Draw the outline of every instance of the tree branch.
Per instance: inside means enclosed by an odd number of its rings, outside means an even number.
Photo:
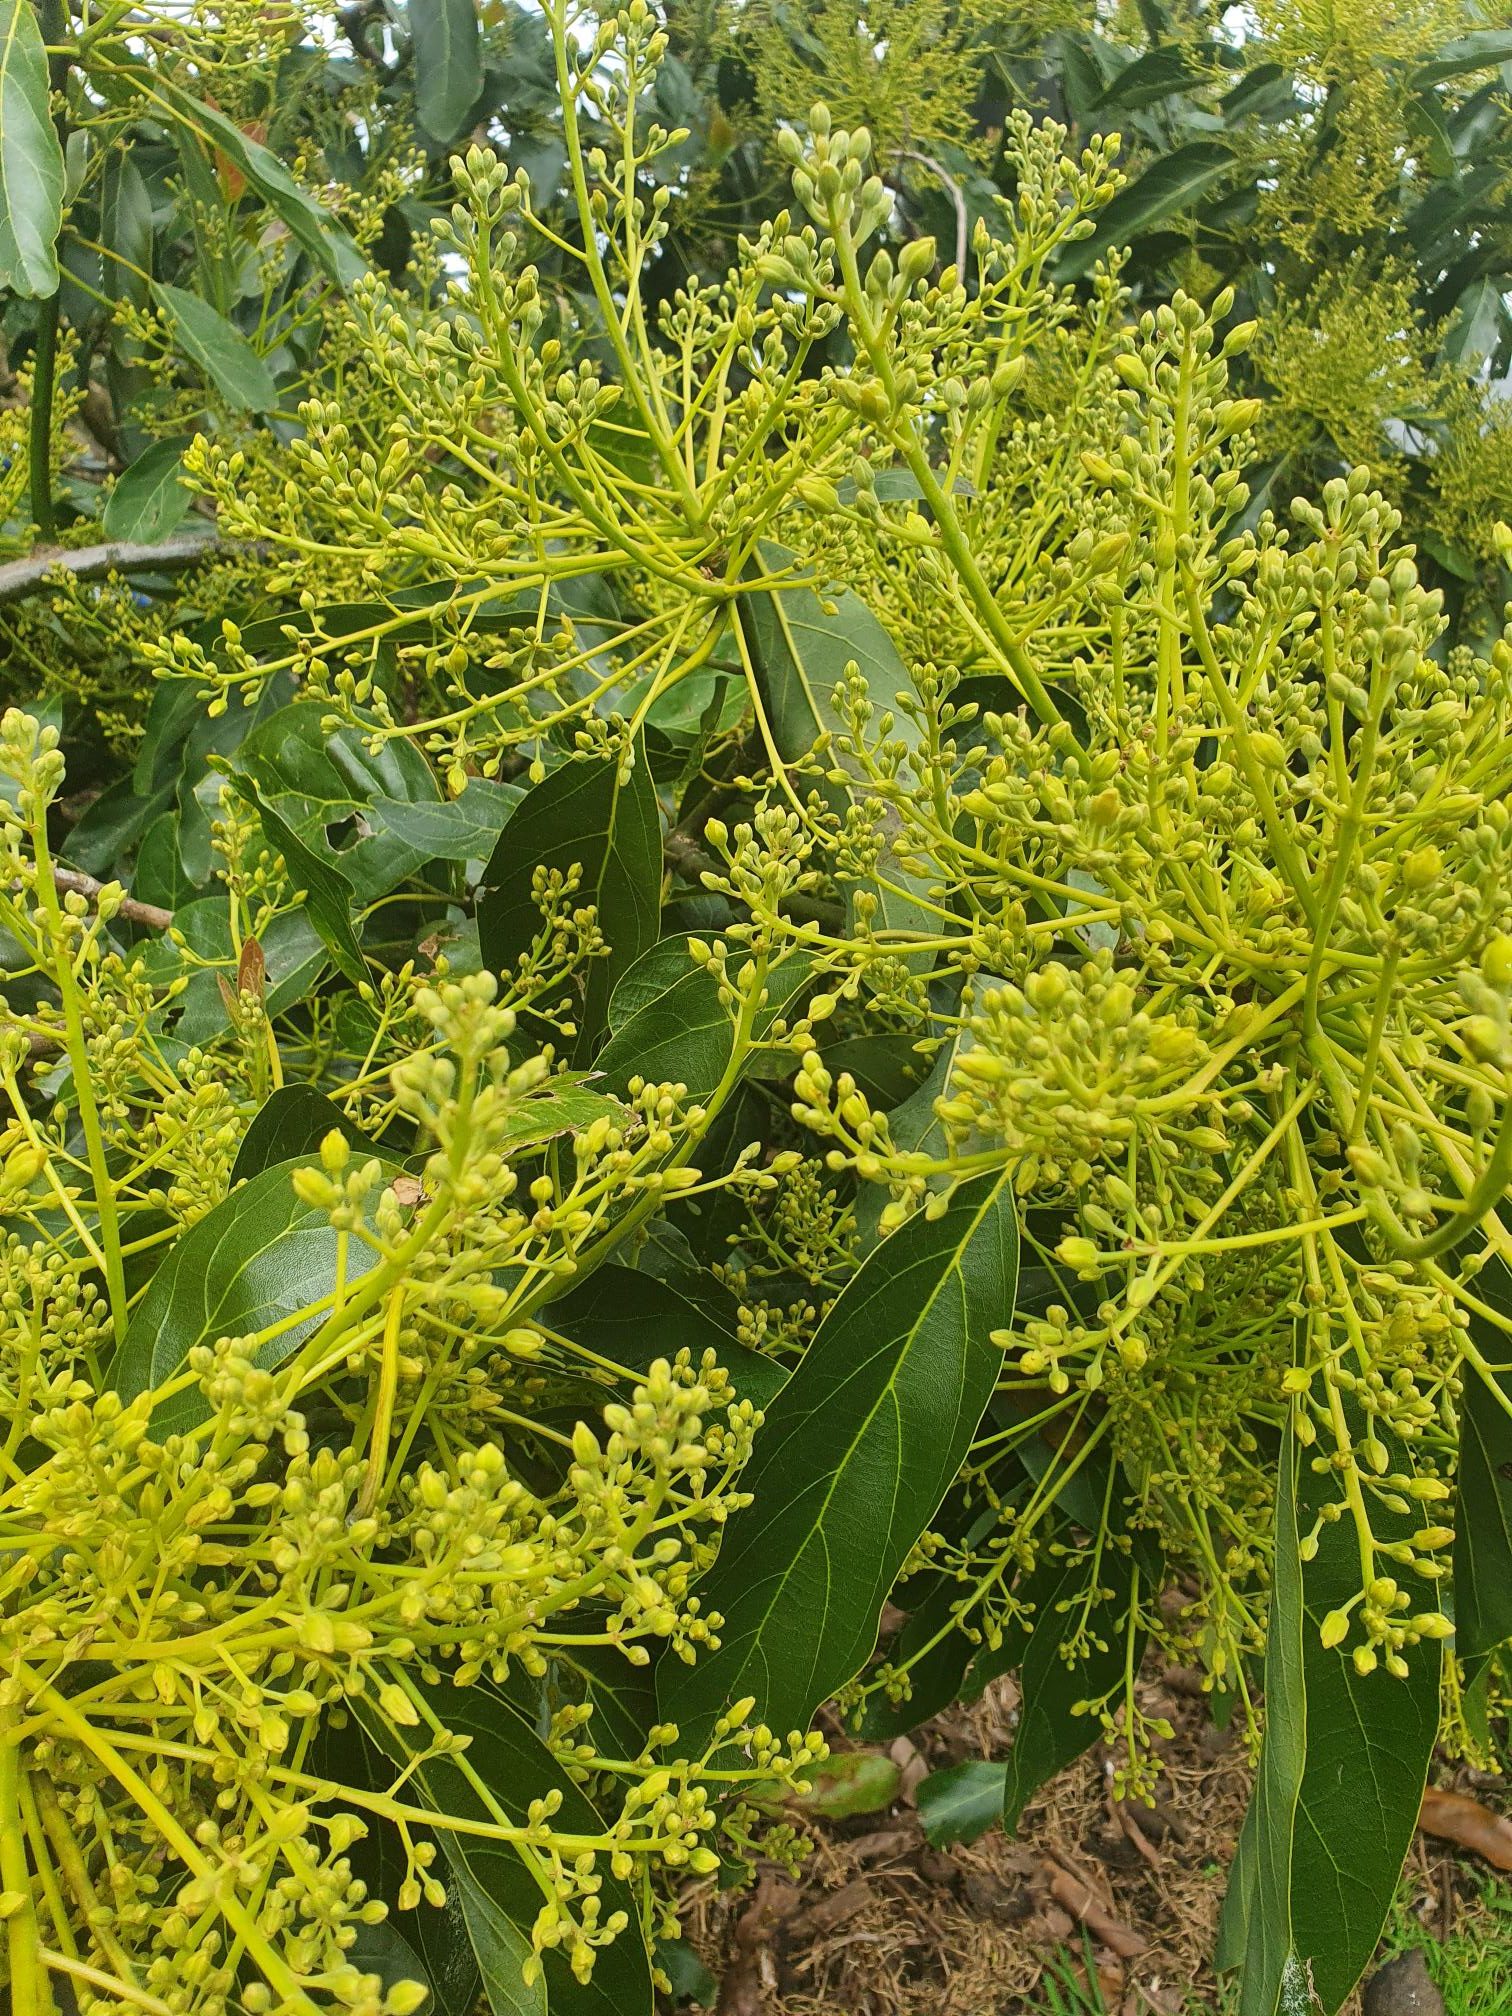
[[[180,571],[194,566],[224,549],[215,532],[185,532],[156,544],[122,541],[75,549],[40,547],[23,558],[0,565],[0,605],[27,598],[61,571],[83,581],[99,579],[111,574],[147,571]]]
[[[124,895],[119,902],[115,914],[128,921],[140,924],[155,930],[164,931],[173,926],[174,914],[171,910]],[[96,902],[104,886],[98,879],[79,871],[55,865],[54,879],[60,891],[80,894],[92,903]]]

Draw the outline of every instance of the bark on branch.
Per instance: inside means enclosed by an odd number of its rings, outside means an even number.
[[[77,549],[38,548],[25,557],[0,565],[0,605],[25,599],[62,571],[81,581],[101,579],[110,574],[149,571],[175,572],[194,567],[224,548],[215,532],[192,531],[152,544],[125,541],[109,542]]]

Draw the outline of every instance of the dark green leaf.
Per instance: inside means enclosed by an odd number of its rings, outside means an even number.
[[[648,1732],[658,1721],[653,1667],[633,1665],[612,1645],[581,1644],[560,1655],[560,1663],[577,1673],[594,1707],[591,1737],[600,1755],[634,1761],[644,1752]]]
[[[931,1773],[920,1782],[916,1791],[917,1808],[926,1837],[933,1847],[972,1842],[1001,1823],[1007,1765],[989,1760],[971,1759],[952,1767]]]
[[[627,1111],[619,1101],[573,1073],[547,1080],[540,1088],[515,1106],[499,1135],[500,1149],[516,1155],[531,1147],[582,1131],[602,1117],[623,1121]]]
[[[238,762],[256,781],[266,807],[283,819],[308,849],[349,884],[355,905],[371,904],[409,878],[432,857],[420,851],[374,809],[377,804],[412,808],[418,817],[444,810],[435,778],[422,753],[403,737],[386,740],[374,755],[361,728],[326,729],[320,703],[304,701],[281,709],[265,718],[241,745]]]
[[[131,880],[131,892],[138,900],[156,904],[175,912],[195,901],[201,893],[184,872],[178,848],[178,819],[172,810],[164,810],[154,818],[141,839]]]
[[[366,814],[372,841],[383,843],[393,863],[403,856],[413,865],[407,873],[433,860],[486,862],[505,824],[525,793],[517,784],[471,777],[458,799],[433,803],[374,795],[369,801]],[[352,852],[360,856],[370,841],[362,840]]]
[[[483,81],[475,0],[408,0],[408,13],[413,44],[416,84],[416,107],[422,125],[435,141],[448,142],[457,135],[480,96]]]
[[[865,678],[874,707],[896,713],[893,736],[912,749],[918,745],[919,727],[908,715],[895,712],[898,695],[911,693],[912,681],[891,636],[859,596],[848,588],[821,593],[812,585],[752,590],[742,597],[739,620],[745,625],[778,755],[794,761],[808,752],[822,733],[837,734],[844,728],[842,700],[848,664],[854,663]],[[875,879],[869,886],[877,898],[879,927],[938,929],[938,919],[912,899],[920,884],[898,867],[885,849]],[[795,559],[786,549],[766,541],[759,549],[761,567],[772,576],[794,571]],[[882,831],[890,841],[900,824],[896,813],[888,811]],[[846,797],[846,786],[826,787],[836,806]],[[830,762],[843,770],[851,764],[835,750]]]
[[[905,1698],[893,1701],[882,1688],[868,1696],[858,1732],[866,1741],[878,1742],[904,1735],[949,1706],[958,1696],[976,1647],[954,1623],[954,1609],[968,1593],[952,1576],[946,1576],[913,1608],[886,1657],[894,1668],[906,1668],[910,1690]],[[893,1600],[910,1601],[907,1593]]]
[[[401,1982],[416,1981],[426,1988],[433,2000],[426,2007],[433,2006],[434,1990],[429,1971],[415,1949],[397,1928],[392,1917],[373,1925],[359,1925],[356,1940],[345,1952],[346,1960],[364,1974],[376,1974],[381,1981],[385,1995]]]
[[[640,1270],[611,1264],[598,1267],[582,1285],[549,1306],[551,1327],[632,1373],[641,1374],[659,1357],[671,1358],[688,1348],[696,1365],[708,1349],[729,1374],[739,1395],[767,1408],[788,1376],[786,1367],[740,1343],[733,1333],[737,1314],[734,1301],[717,1291],[728,1306],[728,1324],[721,1323],[707,1307],[690,1301],[670,1283]]]
[[[659,814],[643,746],[637,743],[628,777],[615,757],[566,762],[527,792],[501,832],[483,876],[486,892],[478,906],[480,944],[485,964],[497,973],[509,970],[542,930],[541,914],[531,895],[535,870],[582,870],[575,904],[597,906],[599,928],[611,950],[590,963],[580,1024],[580,1054],[605,1026],[609,998],[616,982],[657,938],[662,870]]]
[[[449,1862],[427,1829],[410,1826],[410,1841],[426,1841],[438,1850],[431,1872],[443,1886],[446,1900],[438,1906],[424,1902],[400,1912],[397,1902],[409,1871],[409,1856],[395,1824],[367,1814],[367,1834],[349,1849],[354,1877],[366,1884],[369,1895],[389,1905],[390,1919],[422,1965],[434,1996],[420,2016],[475,2016],[483,1984]],[[327,1717],[319,1727],[309,1769],[332,1784],[387,1795],[395,1775],[386,1755],[368,1739],[354,1718],[337,1729]]]
[[[112,782],[90,806],[68,836],[63,851],[67,862],[87,873],[107,877],[115,872],[118,863],[136,846],[149,825],[172,805],[172,785],[144,793],[138,791],[129,777]]]
[[[1293,80],[1279,63],[1261,63],[1247,71],[1242,79],[1220,102],[1226,119],[1231,126],[1248,117],[1268,118],[1293,110],[1296,102]]]
[[[103,528],[109,538],[153,543],[165,537],[181,522],[190,505],[190,493],[181,480],[183,451],[188,442],[181,438],[155,442],[137,457],[118,480],[103,514]]]
[[[926,1060],[916,1052],[912,1036],[877,1031],[820,1043],[825,1065],[837,1079],[842,1072],[849,1073],[874,1109],[893,1111],[917,1091],[926,1072]]]
[[[621,1087],[635,1074],[651,1082],[682,1082],[694,1100],[708,1099],[725,1078],[733,1058],[735,1042],[734,1020],[719,999],[718,983],[707,969],[693,967],[685,958],[685,975],[628,1017],[595,1060],[609,1087]],[[759,1044],[812,976],[811,956],[804,952],[790,952],[769,969],[766,985],[767,1002],[754,1019],[752,1038]]]
[[[1096,1713],[1075,1713],[1083,1702],[1097,1702],[1120,1683],[1131,1658],[1137,1672],[1144,1641],[1143,1631],[1129,1626],[1135,1567],[1129,1552],[1107,1544],[1098,1563],[1077,1562],[1067,1567],[1037,1612],[1020,1668],[1022,1705],[1004,1780],[1003,1823],[1013,1833],[1034,1792],[1095,1742],[1102,1728]]]
[[[703,2008],[713,2008],[718,1998],[719,1984],[688,1943],[680,1940],[658,1942],[655,1953],[656,1964],[666,1975],[671,1985],[670,1992],[674,2004],[692,2002]]]
[[[213,385],[227,404],[237,411],[266,412],[277,404],[277,390],[267,364],[240,332],[208,302],[183,288],[153,281],[153,297],[185,356]]]
[[[1360,1559],[1353,1522],[1346,1516],[1320,1526],[1317,1556],[1304,1565],[1298,1544],[1339,1491],[1334,1472],[1319,1476],[1288,1430],[1282,1446],[1278,1484],[1274,1576],[1265,1667],[1266,1730],[1260,1769],[1231,1879],[1220,1932],[1220,1966],[1241,1965],[1238,2016],[1275,2016],[1314,2007],[1331,2016],[1347,1998],[1375,1949],[1416,1824],[1438,1726],[1441,1646],[1436,1640],[1412,1647],[1405,1681],[1380,1670],[1362,1678],[1345,1649],[1325,1650],[1319,1634],[1324,1616],[1359,1593]],[[1418,1521],[1371,1500],[1371,1520],[1379,1541],[1406,1538]],[[1400,1445],[1390,1450],[1393,1470],[1408,1464]]]
[[[1001,1354],[988,1335],[1012,1314],[1019,1241],[1010,1188],[994,1175],[961,1187],[938,1218],[916,1217],[869,1257],[825,1318],[805,1355],[773,1403],[742,1484],[754,1501],[729,1519],[717,1561],[701,1588],[704,1604],[724,1615],[720,1647],[691,1666],[664,1667],[662,1712],[680,1725],[685,1754],[693,1755],[729,1701],[754,1694],[759,1716],[781,1731],[806,1727],[814,1710],[862,1666],[875,1641],[881,1607],[904,1560],[956,1474],[1001,1368]]]
[[[188,982],[184,989],[158,1016],[162,1026],[171,1018],[175,1036],[183,1046],[208,1044],[229,1026],[229,1017],[219,983],[220,977],[234,985],[238,954],[232,942],[228,906],[223,896],[196,898],[175,911],[175,928],[184,935],[191,958],[186,958],[166,936],[143,943],[139,951],[150,979],[159,984],[181,976]],[[265,1009],[271,1017],[286,1012],[313,991],[329,965],[328,954],[303,907],[276,915],[260,939],[265,972]],[[214,962],[219,971],[208,969],[204,962]]]
[[[1506,301],[1507,281],[1505,276],[1482,275],[1466,288],[1457,302],[1454,321],[1444,339],[1444,356],[1462,368],[1470,369],[1495,356],[1508,322]]]
[[[276,1164],[298,1159],[309,1161],[317,1155],[321,1143],[333,1130],[342,1134],[359,1154],[373,1154],[373,1146],[334,1102],[309,1085],[299,1084],[280,1087],[269,1095],[252,1120],[238,1150],[231,1177],[233,1186]]]
[[[1131,109],[1156,102],[1174,92],[1183,91],[1206,81],[1203,71],[1194,67],[1188,52],[1180,46],[1164,45],[1150,49],[1127,65],[1104,91],[1091,110],[1099,112],[1115,108]]]
[[[357,985],[367,984],[367,968],[353,927],[354,893],[348,878],[309,849],[277,811],[263,800],[255,784],[245,772],[232,772],[232,780],[239,795],[257,812],[270,847],[282,856],[295,886],[305,891],[307,914],[339,970]]]
[[[314,263],[340,285],[348,285],[368,270],[367,262],[350,237],[312,195],[302,189],[277,156],[241,130],[217,108],[180,90],[158,70],[151,77],[155,94],[169,99],[186,123],[217,147],[259,194]]]
[[[529,1950],[528,1930],[540,1910],[541,1892],[515,1845],[442,1829],[442,1835],[495,2014],[544,2016],[548,1997],[552,2016],[650,2016],[652,2001],[650,1967],[636,1894],[598,1858],[603,1916],[623,1909],[631,1921],[618,1939],[599,1953],[589,1983],[577,1983],[561,1953],[546,1953],[544,1979],[528,1991],[519,1979],[519,1965]],[[464,1753],[426,1759],[415,1766],[415,1781],[434,1812],[472,1821],[492,1820],[495,1807],[512,1824],[522,1824],[530,1802],[556,1790],[562,1802],[554,1824],[561,1831],[601,1836],[605,1825],[593,1806],[517,1709],[492,1687],[426,1686],[409,1674],[409,1684],[424,1704],[433,1727],[399,1728],[384,1719],[368,1695],[353,1705],[369,1736],[397,1763],[407,1767],[425,1750],[437,1727],[471,1739]]]
[[[300,1203],[292,1184],[292,1172],[310,1158],[300,1157],[265,1169],[197,1222],[174,1243],[133,1316],[111,1372],[112,1384],[126,1399],[159,1387],[182,1372],[191,1349],[228,1336],[247,1336],[279,1324],[283,1326],[257,1350],[256,1363],[268,1369],[283,1363],[318,1328],[327,1311],[318,1307],[336,1287],[339,1237],[325,1212]],[[191,1385],[158,1403],[153,1412],[153,1434],[177,1433],[207,1418],[208,1407],[198,1385]],[[368,1242],[350,1238],[347,1265],[349,1286],[378,1262]]]
[[[1489,1379],[1468,1363],[1463,1366],[1463,1390],[1460,1404],[1458,1494],[1454,1556],[1454,1594],[1457,1652],[1467,1665],[1478,1666],[1512,1637],[1512,1375],[1498,1371]],[[1512,1268],[1494,1256],[1475,1279],[1477,1297],[1512,1320]],[[1470,1340],[1489,1365],[1504,1365],[1508,1355],[1507,1334],[1484,1316],[1470,1312]]]
[[[108,156],[102,176],[101,229],[103,243],[118,257],[104,261],[105,292],[114,300],[127,300],[142,308],[148,301],[153,255],[153,210],[147,186],[130,152],[116,149]]]
[[[1186,213],[1213,183],[1234,170],[1235,157],[1224,143],[1212,139],[1191,141],[1154,160],[1135,180],[1122,188],[1101,213],[1096,231],[1064,252],[1057,267],[1059,277],[1070,279],[1086,274],[1109,247],[1123,245]]]
[[[60,278],[56,250],[62,219],[65,172],[63,153],[50,111],[47,54],[34,0],[0,0],[0,288],[28,298],[49,297],[57,291]]]

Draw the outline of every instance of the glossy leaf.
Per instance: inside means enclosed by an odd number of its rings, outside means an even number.
[[[307,847],[284,818],[262,798],[255,784],[245,772],[232,773],[237,792],[257,812],[269,844],[283,859],[296,888],[304,890],[308,915],[339,970],[357,985],[367,984],[367,968],[353,927],[354,893],[346,877]]]
[[[1467,1362],[1462,1370],[1463,1388],[1459,1409],[1459,1464],[1453,1582],[1457,1654],[1474,1668],[1512,1638],[1512,1376],[1504,1371],[1493,1374],[1494,1384]],[[1494,1256],[1475,1278],[1476,1295],[1512,1322],[1512,1268]],[[1504,1365],[1508,1355],[1507,1334],[1483,1316],[1470,1312],[1470,1337],[1489,1365]]]
[[[550,1306],[551,1327],[632,1373],[642,1373],[659,1357],[671,1358],[686,1348],[696,1364],[709,1349],[731,1377],[738,1395],[766,1408],[789,1376],[786,1367],[739,1342],[733,1333],[738,1315],[734,1302],[712,1284],[728,1305],[729,1325],[722,1324],[708,1307],[687,1299],[669,1282],[637,1269],[611,1264],[599,1266],[587,1280]]]
[[[60,279],[56,248],[62,220],[65,173],[63,153],[50,111],[47,54],[34,0],[0,0],[0,287],[31,299],[55,294]]]
[[[1019,1241],[1010,1188],[994,1175],[961,1187],[939,1218],[916,1217],[867,1258],[825,1318],[808,1350],[774,1402],[741,1485],[754,1499],[728,1521],[717,1561],[700,1588],[705,1608],[722,1613],[721,1646],[691,1666],[667,1665],[659,1694],[665,1717],[680,1724],[684,1754],[694,1754],[729,1701],[754,1694],[759,1716],[780,1731],[806,1727],[816,1708],[859,1669],[874,1646],[881,1607],[907,1554],[936,1511],[964,1456],[1002,1365],[989,1333],[1011,1317]]]
[[[932,1772],[919,1783],[915,1794],[920,1819],[928,1842],[935,1847],[972,1842],[1001,1823],[1006,1771],[1004,1762],[970,1758],[958,1765]]]
[[[911,692],[912,682],[892,637],[862,599],[849,588],[818,593],[813,586],[802,584],[780,589],[753,589],[742,597],[740,619],[746,629],[777,751],[784,759],[795,760],[808,752],[822,733],[838,734],[844,726],[842,699],[848,664],[854,663],[865,678],[874,708],[895,713],[893,738],[916,748],[919,734],[917,722],[896,710],[897,696]],[[884,853],[873,892],[878,898],[878,923],[887,928],[938,928],[937,921],[911,898],[917,883]],[[793,570],[794,555],[769,541],[760,547],[761,565],[773,575]],[[897,816],[889,811],[883,824],[886,837],[897,829]],[[843,787],[831,784],[827,791],[837,805],[844,796]],[[836,750],[830,760],[844,769],[851,764]]]
[[[185,356],[215,388],[227,405],[238,411],[265,413],[277,404],[277,392],[269,367],[243,335],[208,302],[183,288],[154,281],[152,288],[153,298]]]
[[[155,70],[151,81],[155,94],[168,99],[188,125],[219,150],[257,192],[315,264],[340,285],[347,286],[367,271],[367,262],[348,234],[308,191],[301,188],[279,157],[239,128],[216,107],[184,92]]]
[[[507,971],[530,946],[542,928],[541,913],[532,897],[532,877],[538,869],[582,871],[575,903],[596,905],[599,928],[609,947],[608,955],[590,962],[580,1023],[580,1052],[604,1026],[613,984],[657,938],[662,870],[659,814],[643,746],[638,745],[627,777],[613,757],[566,762],[529,790],[502,830],[482,879],[487,890],[478,907],[480,945],[485,964],[497,972]]]
[[[1138,177],[1119,191],[1102,211],[1095,231],[1062,254],[1057,267],[1058,276],[1068,279],[1085,275],[1110,247],[1121,246],[1183,216],[1216,181],[1234,171],[1235,158],[1227,146],[1215,139],[1192,140],[1155,159]]]
[[[1107,1547],[1098,1563],[1077,1561],[1067,1567],[1038,1606],[1020,1666],[1021,1709],[1005,1772],[1002,1815],[1005,1828],[1013,1833],[1034,1793],[1096,1741],[1102,1728],[1096,1713],[1076,1713],[1081,1703],[1096,1701],[1117,1686],[1131,1659],[1137,1672],[1144,1645],[1144,1631],[1128,1629],[1134,1574],[1132,1556],[1116,1547]]]
[[[609,1087],[622,1086],[637,1073],[650,1082],[685,1083],[693,1100],[710,1097],[728,1073],[734,1056],[735,1028],[731,1013],[720,1001],[717,981],[706,969],[694,967],[685,955],[683,976],[651,998],[617,1028],[595,1062]],[[766,985],[767,1002],[754,1018],[752,1036],[757,1043],[763,1040],[812,977],[812,963],[807,953],[792,951],[769,968]]]
[[[233,1186],[278,1163],[315,1157],[323,1140],[333,1131],[342,1134],[359,1153],[372,1154],[374,1147],[334,1102],[306,1083],[281,1086],[271,1093],[254,1116],[239,1147],[231,1178]]]
[[[267,1369],[285,1362],[320,1325],[337,1281],[338,1236],[325,1212],[300,1203],[292,1185],[292,1172],[310,1158],[300,1157],[266,1168],[182,1234],[156,1272],[132,1319],[111,1371],[111,1383],[126,1399],[161,1386],[181,1372],[194,1347],[281,1326],[256,1352],[256,1362]],[[208,1407],[197,1385],[160,1401],[153,1411],[153,1434],[178,1432],[208,1417]],[[347,1277],[349,1285],[376,1264],[376,1254],[365,1241],[348,1240]]]
[[[516,1846],[442,1829],[450,1865],[495,2016],[543,2016],[548,2004],[553,2016],[651,2016],[653,1987],[635,1894],[598,1858],[604,1917],[623,1909],[631,1920],[624,1933],[599,1954],[588,1984],[577,1983],[561,1953],[546,1952],[543,1978],[527,1990],[518,1970],[530,1949],[529,1930],[541,1906],[541,1891]],[[604,1823],[592,1805],[528,1722],[504,1696],[490,1687],[427,1686],[411,1673],[407,1678],[436,1725],[470,1740],[460,1756],[429,1757],[415,1766],[414,1781],[434,1811],[464,1819],[522,1824],[530,1802],[556,1790],[563,1799],[554,1824],[562,1832],[601,1835]],[[353,1705],[366,1732],[398,1765],[407,1766],[426,1749],[432,1729],[393,1726],[379,1713],[369,1694]]]
[[[1353,1522],[1346,1516],[1321,1526],[1316,1558],[1304,1564],[1299,1545],[1339,1487],[1332,1471],[1320,1478],[1288,1429],[1280,1456],[1273,1587],[1265,1667],[1266,1730],[1259,1772],[1231,1876],[1220,1932],[1219,1965],[1240,1967],[1238,2016],[1290,2016],[1290,2009],[1313,2006],[1332,2016],[1347,1998],[1375,1949],[1416,1824],[1438,1726],[1441,1644],[1429,1641],[1410,1649],[1408,1679],[1397,1679],[1383,1669],[1362,1678],[1345,1649],[1324,1649],[1319,1633],[1325,1615],[1358,1593],[1360,1562]],[[1380,1541],[1405,1538],[1418,1523],[1414,1514],[1394,1514],[1373,1497],[1370,1518]],[[1393,1470],[1406,1464],[1405,1450],[1391,1449]]]
[[[456,136],[479,98],[483,84],[478,20],[475,0],[408,0],[408,15],[413,44],[417,110],[422,125],[435,141],[448,142]]]
[[[133,461],[117,482],[103,513],[103,528],[110,539],[154,543],[173,531],[186,515],[192,498],[182,481],[182,460],[187,441],[181,438],[154,442]]]

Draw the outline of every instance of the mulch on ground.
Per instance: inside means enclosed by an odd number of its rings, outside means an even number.
[[[798,1872],[766,1867],[753,1888],[721,1895],[711,1885],[693,1894],[687,1934],[720,1985],[719,2016],[1042,2016],[1047,1970],[1075,1969],[1111,2016],[1203,2016],[1222,2007],[1211,1963],[1228,1870],[1250,1790],[1252,1762],[1242,1735],[1215,1728],[1195,1674],[1153,1666],[1140,1685],[1146,1714],[1170,1721],[1175,1735],[1160,1745],[1164,1772],[1155,1807],[1112,1799],[1112,1756],[1100,1744],[1043,1790],[1012,1841],[997,1828],[972,1844],[935,1848],[926,1841],[912,1797],[924,1773],[973,1757],[1002,1758],[1011,1742],[1018,1698],[1012,1680],[996,1682],[979,1703],[941,1716],[891,1749],[902,1770],[898,1795],[887,1810],[842,1820],[796,1819],[811,1848]],[[1438,1936],[1446,1936],[1477,1889],[1476,1866],[1455,1849],[1419,1833],[1406,1877],[1409,1908]],[[1462,1771],[1439,1775],[1473,1798],[1485,1777]]]

